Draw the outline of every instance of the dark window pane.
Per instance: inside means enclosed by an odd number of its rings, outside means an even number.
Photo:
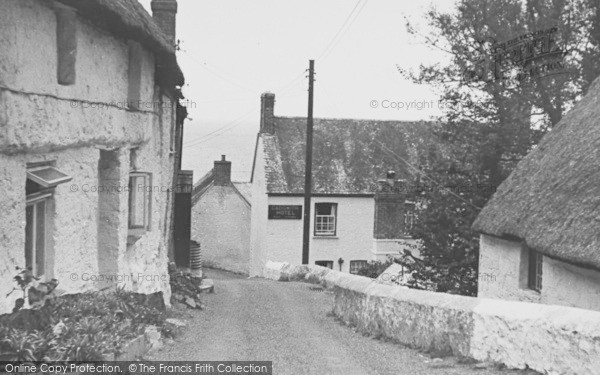
[[[319,215],[331,215],[332,213],[332,205],[330,204],[317,204],[316,207],[316,214]]]
[[[528,280],[528,286],[529,288],[537,291],[541,291],[542,283],[542,269],[543,265],[542,261],[543,259],[543,255],[533,250],[529,250]]]
[[[40,185],[29,179],[27,179],[26,182],[26,195],[28,195],[36,193],[41,191],[44,187]]]
[[[353,274],[357,274],[359,270],[367,266],[367,261],[351,261],[350,264],[350,273]]]
[[[530,289],[535,289],[536,279],[536,262],[535,255],[534,251],[530,250],[529,249],[528,270],[528,285]]]
[[[33,266],[33,254],[34,232],[34,209],[33,205],[28,205],[26,208],[26,216],[25,239],[25,266],[28,268]]]
[[[36,276],[44,275],[45,271],[45,244],[46,224],[45,226],[46,218],[46,201],[42,201],[36,204],[36,257],[35,255],[36,263]]]
[[[326,267],[332,269],[333,267],[333,261],[315,261],[315,264],[319,266]]]

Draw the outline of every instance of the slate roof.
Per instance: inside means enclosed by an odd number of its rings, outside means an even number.
[[[234,187],[235,187],[238,191],[245,199],[248,203],[250,205],[251,205],[252,199],[252,184],[249,182],[233,182]]]
[[[212,169],[202,177],[193,185],[192,196],[192,205],[196,203],[200,198],[208,189],[212,185],[214,178],[214,169]]]
[[[542,139],[538,146],[521,161],[513,172],[499,187],[497,191],[476,219],[473,226],[478,231],[495,236],[523,240],[529,247],[549,256],[581,266],[600,269],[600,77],[589,87],[588,92],[572,110]]]
[[[193,187],[192,198],[192,205],[196,204],[200,199],[213,185],[215,173],[214,174],[214,169],[212,169],[208,172],[195,183]],[[249,205],[251,206],[252,198],[252,184],[249,182],[231,182],[231,186],[236,193]]]
[[[313,192],[327,194],[372,194],[377,180],[385,176],[388,170],[395,170],[398,178],[408,178],[413,175],[408,166],[399,159],[403,159],[414,165],[418,163],[419,156],[427,147],[427,143],[431,138],[432,123],[423,121],[412,122],[346,119],[314,119],[313,151]],[[275,117],[275,134],[260,133],[265,149],[261,150],[265,156],[266,168],[267,193],[304,193],[305,142],[306,117]]]

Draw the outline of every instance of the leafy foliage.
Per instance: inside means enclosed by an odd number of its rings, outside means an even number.
[[[389,260],[383,261],[370,261],[363,267],[358,270],[357,275],[364,276],[375,279],[382,273],[391,265],[395,262],[392,258],[387,259]]]
[[[514,167],[562,117],[586,91],[591,81],[600,74],[600,3],[592,0],[460,0],[454,13],[448,14],[432,10],[427,15],[427,20],[433,31],[424,36],[413,23],[407,23],[408,31],[423,39],[433,48],[450,57],[450,65],[421,66],[417,73],[402,71],[405,76],[415,82],[431,84],[442,94],[444,113],[435,132],[437,144],[430,145],[426,160],[421,160],[419,174],[415,179],[412,199],[420,203],[419,216],[412,234],[423,242],[421,253],[424,261],[407,264],[413,271],[415,287],[430,283],[438,291],[476,296],[479,246],[478,234],[470,228],[480,210]],[[509,74],[501,79],[473,79],[464,72],[475,71],[482,60],[490,59],[497,44],[529,33],[547,29],[557,27],[556,42],[564,53],[563,60],[565,69],[561,74],[521,81]]]
[[[118,354],[126,343],[143,333],[146,326],[150,325],[163,326],[165,318],[163,311],[145,303],[146,296],[120,290],[110,293],[91,292],[77,295],[67,295],[48,301],[40,310],[22,310],[12,314],[0,316],[0,360],[9,361],[91,361],[102,360],[106,354]]]
[[[34,276],[32,272],[31,267],[23,268],[17,266],[16,269],[18,273],[13,279],[19,288],[13,288],[7,295],[8,298],[15,290],[21,289],[23,297],[19,298],[15,301],[15,306],[13,309],[13,314],[25,306],[25,300],[27,299],[29,303],[29,307],[33,309],[38,309],[45,305],[46,299],[53,297],[53,293],[59,283],[55,278],[48,282],[39,282],[40,279]]]

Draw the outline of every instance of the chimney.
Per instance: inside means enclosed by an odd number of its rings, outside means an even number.
[[[221,161],[214,161],[214,186],[228,186],[231,182],[231,161],[226,161],[226,156],[222,155]]]
[[[405,236],[404,225],[405,205],[408,187],[405,180],[397,179],[395,171],[388,171],[385,178],[378,180],[378,188],[375,195],[374,239],[398,239]]]
[[[391,170],[387,172],[386,177],[386,178],[388,185],[393,186],[396,184],[396,175],[395,171]]]
[[[274,114],[275,94],[267,92],[261,95],[261,108],[260,129],[260,133],[273,134],[275,133],[275,118]]]
[[[176,0],[151,0],[151,9],[153,14],[153,18],[155,22],[163,32],[167,38],[167,39],[174,47],[176,44],[176,16],[178,5]]]

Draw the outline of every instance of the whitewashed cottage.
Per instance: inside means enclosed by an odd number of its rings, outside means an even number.
[[[41,280],[58,279],[60,289],[71,293],[119,285],[141,293],[163,292],[167,304],[170,293],[167,270],[168,256],[174,241],[172,233],[174,186],[180,164],[180,147],[185,109],[179,105],[183,76],[175,58],[175,15],[178,7],[175,1],[152,1],[153,17],[135,0],[0,0],[0,251],[0,313],[9,312],[18,293],[5,297],[14,285],[15,267],[29,267]]]

